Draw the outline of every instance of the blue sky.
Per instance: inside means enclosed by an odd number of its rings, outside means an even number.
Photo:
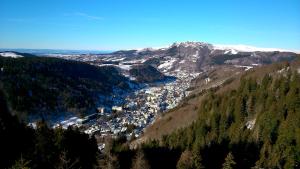
[[[261,47],[268,47],[300,50],[300,0],[0,0],[0,48],[27,48],[50,49],[87,49],[110,50],[149,47],[165,46],[174,42],[189,41],[200,41],[218,44],[243,44]]]

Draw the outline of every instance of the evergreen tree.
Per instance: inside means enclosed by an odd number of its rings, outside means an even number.
[[[119,161],[117,156],[112,154],[109,154],[108,157],[107,162],[107,166],[104,168],[109,169],[120,169],[120,166]]]
[[[77,164],[75,163],[78,163],[78,160],[74,162],[70,162],[72,161],[67,157],[67,155],[66,151],[63,151],[60,156],[59,158],[59,162],[57,167],[55,168],[58,169],[75,169],[75,167],[73,167]]]
[[[199,149],[195,149],[192,151],[193,155],[193,165],[194,169],[202,169],[206,168],[202,165],[202,158],[200,153],[200,149],[198,148]]]
[[[36,135],[36,141],[34,155],[34,167],[32,168],[37,168],[52,169],[58,159],[58,153],[54,143],[54,133],[52,129],[48,128],[48,127],[45,121],[42,121],[37,124]]]
[[[229,152],[225,159],[225,161],[222,166],[223,166],[222,169],[233,169],[236,164],[235,160],[234,162],[234,157],[231,152]]]
[[[31,169],[27,166],[29,166],[30,161],[28,161],[24,159],[23,158],[21,154],[21,158],[17,161],[15,163],[11,168],[12,169]]]
[[[134,159],[133,158],[132,169],[149,169],[151,168],[147,160],[143,151],[144,150],[139,149],[137,152],[137,153]]]
[[[187,150],[185,150],[181,155],[176,167],[178,169],[193,169],[194,165],[193,167],[193,155],[191,151]]]

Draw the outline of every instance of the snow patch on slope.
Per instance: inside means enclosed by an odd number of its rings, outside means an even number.
[[[117,65],[114,66],[117,66],[122,69],[125,70],[130,70],[132,66],[133,65],[128,65],[121,64]]]
[[[24,57],[21,55],[19,55],[13,52],[2,52],[1,51],[0,56],[4,57],[8,57],[15,58]]]
[[[232,53],[232,54],[236,52],[236,51],[243,52],[249,52],[262,51],[267,52],[276,51],[285,52],[289,52],[289,50],[274,48],[261,48],[252,46],[244,45],[223,45],[217,44],[212,46],[216,50],[225,50]]]
[[[248,66],[238,65],[234,65],[235,67],[244,68],[245,68],[245,71],[247,71],[253,68],[253,66]]]
[[[237,54],[238,52],[239,51],[232,49],[228,49],[230,50],[227,50],[223,53],[226,54]]]
[[[158,66],[159,69],[163,69],[168,70],[172,68],[173,64],[177,59],[170,59],[172,60],[168,60],[166,61],[162,64]]]
[[[256,119],[252,119],[254,120],[250,120],[246,122],[246,125],[247,129],[253,130],[252,129],[254,128],[256,121]]]

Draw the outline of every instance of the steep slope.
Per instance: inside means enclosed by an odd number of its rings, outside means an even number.
[[[189,90],[193,91],[190,95],[183,100],[181,102],[178,106],[172,109],[158,117],[155,122],[146,129],[144,135],[140,140],[143,141],[149,139],[160,139],[164,135],[169,134],[175,130],[182,127],[188,126],[193,123],[196,118],[197,120],[198,114],[198,110],[202,99],[206,97],[206,93],[208,89],[209,89],[227,86],[231,88],[238,86],[235,84],[227,85],[241,76],[244,72],[243,68],[232,67],[228,66],[220,66],[215,68],[214,68],[207,72],[201,74],[196,78],[192,82],[192,86]]]
[[[124,76],[120,75],[118,71],[113,67],[97,67],[84,63],[53,58],[39,57],[22,57],[18,58],[0,57],[0,66],[1,70],[0,75],[0,87],[4,92],[11,110],[21,116],[27,114],[38,117],[50,115],[60,115],[66,112],[70,112],[80,114],[84,114],[95,111],[96,107],[101,100],[100,100],[99,96],[108,96],[115,91],[124,91],[129,90],[128,81]]]
[[[198,149],[203,156],[203,160],[202,164],[208,168],[221,168],[225,156],[230,152],[235,156],[236,168],[249,168],[253,167],[260,168],[298,168],[300,163],[300,137],[299,133],[300,127],[299,123],[300,115],[300,76],[299,74],[300,62],[291,64],[278,64],[266,69],[261,68],[253,72],[248,72],[240,78],[238,88],[226,91],[216,90],[210,91],[200,105],[198,112],[198,119],[189,127],[177,131],[167,136],[163,137],[161,144],[171,148],[190,149]]]
[[[149,139],[161,139],[163,135],[169,134],[178,129],[190,125],[198,117],[198,113],[202,102],[201,101],[206,97],[208,89],[213,89],[217,93],[221,93],[232,90],[237,88],[240,84],[241,77],[246,78],[254,78],[260,80],[265,76],[263,75],[273,74],[276,76],[285,70],[283,68],[286,63],[282,63],[278,64],[273,64],[269,66],[264,66],[260,68],[256,68],[252,70],[245,72],[244,73],[243,68],[234,68],[226,66],[217,67],[201,75],[193,81],[192,93],[188,97],[183,100],[181,104],[175,108],[162,115],[150,126],[145,130],[144,136],[140,138],[137,142],[143,142]],[[293,72],[293,71],[300,72],[300,61],[290,63],[289,69]]]
[[[132,158],[132,151],[137,152],[145,152],[144,160],[147,160],[152,168],[174,168],[179,166],[183,168],[207,168],[215,169],[222,168],[229,164],[235,168],[282,168],[286,169],[295,168],[299,168],[300,160],[300,92],[300,61],[288,63],[288,62],[274,64],[254,69],[241,74],[238,78],[227,81],[222,85],[203,92],[188,99],[189,101],[194,99],[194,105],[187,104],[182,107],[189,107],[198,106],[197,108],[184,111],[195,111],[197,114],[192,124],[178,128],[169,133],[161,134],[160,140],[154,137],[150,138],[138,147],[130,147],[136,149],[130,150],[126,149],[126,143],[121,146],[119,142],[112,148],[112,152],[121,160]],[[120,168],[126,168],[129,166],[124,165]],[[170,112],[166,115],[176,112],[176,110]],[[195,97],[200,100],[195,102]],[[160,127],[156,130],[159,134]],[[172,121],[172,118],[164,122]],[[157,165],[158,161],[162,162]]]

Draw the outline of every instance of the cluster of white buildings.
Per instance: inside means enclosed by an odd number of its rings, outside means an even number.
[[[118,116],[110,119],[110,120],[105,122],[105,125],[101,124],[101,127],[106,129],[105,131],[110,130],[110,133],[115,136],[122,133],[126,135],[127,138],[131,138],[133,134],[136,137],[140,136],[145,128],[149,125],[153,123],[158,114],[162,113],[177,106],[182,99],[188,95],[187,89],[190,87],[190,83],[192,79],[193,79],[200,74],[190,74],[182,72],[180,73],[176,73],[177,78],[175,81],[164,84],[158,83],[157,85],[153,84],[151,86],[141,89],[137,91],[133,94],[126,97],[125,102],[121,107],[113,107],[113,111],[117,112]],[[127,125],[134,125],[135,129],[131,131],[127,131]]]

